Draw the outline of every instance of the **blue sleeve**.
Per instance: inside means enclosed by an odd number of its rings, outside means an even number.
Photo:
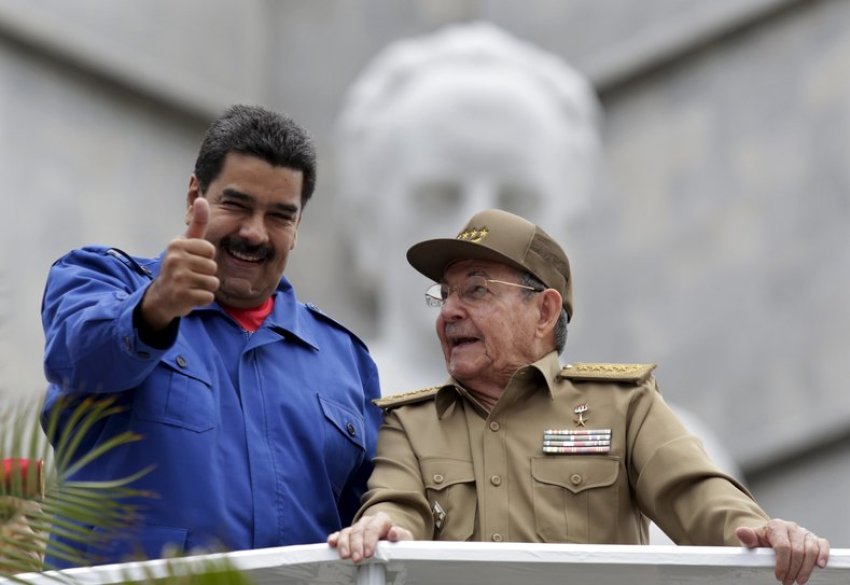
[[[49,273],[42,303],[42,320],[45,336],[44,370],[54,399],[56,393],[108,393],[119,392],[136,386],[151,372],[167,349],[158,349],[141,342],[133,323],[133,313],[151,280],[134,270],[132,266],[109,253],[107,248],[90,247],[71,252],[53,265]]]
[[[382,419],[383,411],[372,402],[381,396],[377,367],[365,348],[362,354],[362,380],[364,391],[364,408],[366,423],[366,455],[361,465],[351,476],[349,483],[340,495],[339,506],[340,519],[343,527],[349,526],[352,522],[355,514],[360,506],[361,497],[365,493],[367,481],[372,472],[378,432]]]

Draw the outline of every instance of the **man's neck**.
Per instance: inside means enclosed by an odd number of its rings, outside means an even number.
[[[500,398],[503,391],[503,389],[497,393],[493,393],[481,392],[473,389],[469,389],[470,394],[488,413],[492,411]]]

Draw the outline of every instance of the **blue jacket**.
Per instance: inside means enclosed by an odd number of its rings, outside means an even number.
[[[310,304],[300,304],[289,281],[282,279],[276,291],[273,311],[255,333],[247,333],[215,303],[181,318],[172,344],[165,350],[143,344],[133,326],[133,312],[160,267],[160,260],[137,259],[109,247],[88,247],[68,253],[51,267],[41,308],[46,344],[44,367],[49,384],[43,421],[62,396],[83,397],[98,394],[115,396],[124,410],[108,417],[86,435],[83,453],[128,429],[141,435],[143,440],[112,450],[81,470],[74,480],[106,480],[128,476],[152,464],[156,468],[133,484],[158,496],[139,500],[143,519],[134,532],[112,539],[109,548],[89,551],[100,562],[115,562],[140,549],[148,558],[160,557],[163,546],[187,552],[198,547],[223,547],[234,550],[322,542],[329,533],[351,523],[371,470],[380,412],[370,401],[380,396],[376,367],[362,341]]]

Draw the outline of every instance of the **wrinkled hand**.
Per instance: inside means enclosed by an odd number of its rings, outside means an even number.
[[[373,556],[379,540],[387,540],[391,542],[396,542],[404,540],[413,540],[413,536],[410,531],[393,523],[389,516],[383,512],[379,512],[375,515],[363,517],[351,526],[340,531],[330,534],[327,541],[330,546],[338,549],[339,554],[342,559],[350,559],[356,563]]]
[[[201,196],[194,200],[187,229],[183,237],[176,238],[169,243],[162,262],[161,272],[148,289],[142,301],[141,312],[146,323],[153,331],[160,331],[166,328],[173,319],[186,315],[193,309],[211,303],[219,286],[219,280],[216,276],[215,246],[204,238],[210,214],[209,203]]]
[[[807,582],[815,565],[821,568],[826,566],[829,555],[829,542],[795,523],[778,519],[771,519],[766,525],[757,528],[739,527],[735,534],[747,548],[769,547],[774,549],[776,557],[775,577],[785,585],[790,585],[795,582],[802,585]]]

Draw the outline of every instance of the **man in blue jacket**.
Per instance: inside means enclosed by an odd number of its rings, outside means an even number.
[[[46,339],[45,370],[49,383],[44,419],[60,408],[61,424],[71,424],[68,414],[83,398],[111,395],[121,408],[87,433],[82,451],[94,449],[128,429],[142,436],[141,441],[110,450],[74,475],[76,481],[114,480],[154,466],[132,486],[156,495],[138,500],[141,520],[129,530],[100,539],[94,529],[86,552],[92,562],[116,562],[141,551],[147,558],[160,557],[164,548],[177,553],[203,549],[246,549],[317,542],[351,522],[370,471],[380,412],[370,401],[380,395],[376,367],[361,340],[312,305],[300,303],[283,273],[306,205],[315,186],[315,150],[307,134],[290,119],[258,107],[234,106],[210,126],[201,147],[187,193],[186,234],[171,241],[159,259],[141,259],[114,248],[87,247],[70,252],[51,267],[41,311]],[[67,566],[57,546],[47,552],[53,566]]]

